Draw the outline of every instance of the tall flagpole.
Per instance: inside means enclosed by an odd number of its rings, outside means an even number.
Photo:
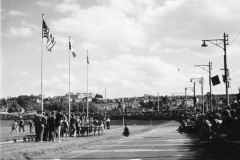
[[[43,73],[42,75],[43,71],[43,23],[44,15],[42,12],[42,33],[41,37],[42,41],[41,52],[41,110],[43,113],[43,99],[42,84],[42,79]]]
[[[88,55],[88,50],[87,52],[87,119],[88,117],[88,96],[89,98],[88,91],[88,66],[89,62]]]
[[[70,121],[70,47],[69,49],[69,123]],[[69,37],[69,46],[70,44],[70,35]]]
[[[123,99],[123,128],[124,126],[124,97]]]

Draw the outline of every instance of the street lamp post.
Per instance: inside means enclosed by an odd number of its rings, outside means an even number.
[[[193,89],[193,87],[185,87],[185,100],[186,98],[185,102],[186,100],[185,106],[186,111],[187,109],[187,89]]]
[[[209,45],[206,45],[206,41],[207,41],[223,49],[224,51],[224,68],[225,74],[224,78],[225,82],[226,94],[227,106],[229,105],[228,86],[229,88],[228,76],[227,61],[226,51],[226,47],[228,44],[228,35],[224,33],[223,39],[214,39],[206,40],[202,40],[203,42],[202,47],[206,47]],[[223,43],[223,47],[219,45],[221,44]]]
[[[195,86],[195,80],[194,83],[194,106],[195,116],[196,118],[196,99]]]
[[[210,107],[213,112],[212,101],[212,91],[211,80],[211,76],[212,62],[209,61],[209,65],[194,65],[195,67],[199,67],[203,69],[209,73],[209,79],[210,93]],[[203,67],[207,66],[208,68],[208,70]]]
[[[191,78],[191,79],[190,83],[191,82],[194,80],[199,80],[201,81],[201,86],[202,84],[201,88],[202,92],[202,103],[203,101],[203,77],[199,78]],[[196,114],[196,96],[195,93],[196,95],[195,90],[195,84],[196,86],[195,81],[194,82],[194,102],[195,116]],[[204,112],[204,103],[203,105],[203,114]]]

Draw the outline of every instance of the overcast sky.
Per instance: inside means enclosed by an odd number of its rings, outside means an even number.
[[[200,68],[194,67],[194,65],[207,65],[211,60],[213,64],[212,76],[219,75],[221,84],[213,87],[213,94],[225,94],[225,86],[222,80],[224,61],[223,57],[224,53],[222,49],[209,43],[207,48],[200,47],[203,39],[222,39],[224,32],[229,35],[229,45],[227,49],[227,59],[231,80],[231,86],[229,93],[237,93],[240,85],[240,35],[240,17],[239,0],[124,0],[1,0],[1,97],[25,95],[41,95],[41,83],[42,13],[44,13],[44,19],[57,41],[51,52],[46,51],[46,38],[43,39],[43,94],[47,96],[64,95],[69,91],[69,44],[69,35],[77,55],[75,59],[71,54],[71,92],[87,93],[87,66],[86,59],[88,50],[90,60],[89,71],[89,92],[103,94],[107,88],[107,98],[130,97],[141,96],[145,94],[158,95],[168,95],[179,92],[184,92],[185,87],[192,87],[194,83],[190,83],[190,78],[197,78],[204,77],[204,95],[209,91],[208,72]],[[200,84],[197,82],[196,89],[197,94],[201,94]],[[187,94],[192,95],[193,91],[189,90]]]

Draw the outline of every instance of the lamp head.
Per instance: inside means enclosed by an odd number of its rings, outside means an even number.
[[[207,44],[206,46],[205,40],[203,40],[203,44],[200,46],[205,47],[209,46]]]
[[[191,78],[190,82],[193,82]]]

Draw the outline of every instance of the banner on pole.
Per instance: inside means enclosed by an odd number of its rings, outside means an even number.
[[[220,84],[220,81],[218,75],[215,76],[211,78],[213,86]]]

